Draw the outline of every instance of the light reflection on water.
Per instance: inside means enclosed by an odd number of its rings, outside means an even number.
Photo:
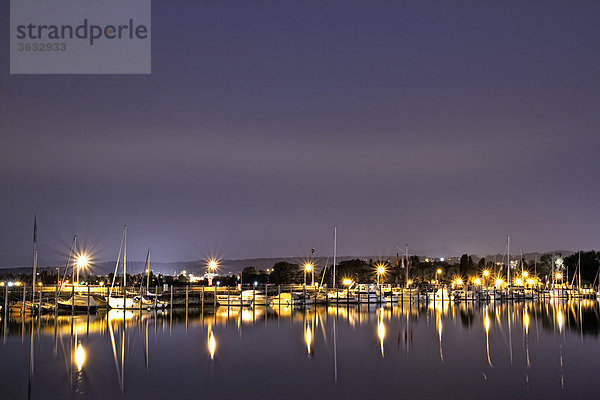
[[[0,392],[3,398],[69,398],[100,399],[112,397],[155,399],[168,398],[197,398],[200,393],[209,398],[368,398],[408,396],[415,398],[468,398],[466,391],[491,398],[549,397],[582,397],[600,388],[595,378],[599,358],[600,308],[595,300],[494,304],[436,302],[427,305],[403,304],[392,307],[363,306],[320,307],[305,309],[285,307],[244,309],[227,307],[151,312],[124,311],[115,310],[94,315],[23,317],[3,319],[0,352]]]

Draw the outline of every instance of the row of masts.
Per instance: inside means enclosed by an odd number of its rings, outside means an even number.
[[[112,297],[114,285],[122,255],[123,277],[123,287],[127,288],[127,225],[124,225],[123,234],[109,293],[109,299]],[[38,258],[37,239],[37,214],[34,215],[33,242],[33,267],[32,290],[32,303],[35,303],[35,294]],[[72,274],[72,282],[79,284],[79,267],[75,268],[75,256],[77,249],[77,236],[74,236],[67,263],[65,267],[65,275],[71,260]],[[332,288],[336,288],[337,245],[337,227],[334,225],[333,256],[333,273]],[[410,280],[409,275],[410,265],[408,249],[408,245],[406,242],[402,261],[406,276],[406,286],[408,289]],[[506,262],[507,269],[506,273],[507,283],[510,288],[511,284],[511,269],[510,238],[508,235],[506,246],[507,264]],[[151,250],[148,249],[145,265],[146,269],[146,293],[148,293],[150,281],[150,258]],[[581,289],[581,258],[579,252],[578,263],[578,289]],[[552,286],[554,287],[555,266],[552,262]],[[142,296],[143,284],[143,280],[140,285],[140,296]],[[126,307],[126,293],[124,293],[123,306]],[[523,271],[523,256],[521,253],[521,268]],[[61,290],[64,283],[64,279],[61,288]]]

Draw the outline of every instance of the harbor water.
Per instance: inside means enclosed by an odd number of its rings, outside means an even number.
[[[168,309],[163,311],[113,311],[79,315],[1,316],[0,397],[8,399],[100,399],[115,398],[138,399],[385,399],[401,398],[422,399],[464,399],[587,398],[600,391],[600,383],[596,377],[600,359],[600,308],[596,300],[499,303],[453,302],[432,302],[428,304],[359,305],[300,307],[197,307]]]

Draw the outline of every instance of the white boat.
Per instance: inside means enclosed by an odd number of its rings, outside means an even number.
[[[248,296],[248,294],[243,292],[253,292],[250,290],[242,291],[241,296],[234,294],[217,295],[217,304],[221,306],[246,306],[248,307],[252,305],[252,295]]]
[[[478,294],[472,290],[464,289],[457,289],[452,292],[452,298],[455,302],[466,301],[471,301],[478,300]]]
[[[231,294],[217,295],[217,304],[221,306],[249,306],[264,305],[269,303],[265,295],[257,291],[253,290],[242,290],[241,295]]]
[[[337,290],[331,291],[327,293],[327,299],[329,303],[338,303],[342,304],[351,303],[358,303],[358,298],[355,293],[347,289],[342,290]]]
[[[452,300],[452,298],[447,288],[445,287],[440,287],[442,288],[435,289],[427,292],[427,297],[429,301],[448,301]]]
[[[269,301],[270,306],[275,307],[283,306],[286,307],[296,305],[301,305],[301,297],[294,293],[282,293],[274,297]]]
[[[567,289],[558,287],[560,288],[555,288],[550,290],[549,294],[551,298],[568,298],[568,294]]]
[[[140,307],[139,299],[137,299],[134,297],[116,297],[111,295],[108,299],[108,306],[113,309],[139,309]],[[142,302],[142,308],[148,308],[144,306]]]
[[[502,296],[500,292],[494,289],[485,289],[483,292],[487,297],[490,301],[500,301]]]
[[[125,224],[122,238],[121,245],[117,259],[112,283],[109,292],[108,303],[108,307],[114,309],[140,309],[140,303],[139,298],[129,296],[129,298],[125,292],[125,296],[113,295],[114,285],[119,265],[121,258],[121,254],[123,254],[123,290],[126,290],[126,265],[127,243],[127,226]],[[143,303],[141,305],[143,308]]]
[[[168,307],[169,303],[158,299],[158,295],[150,293],[149,289],[150,279],[150,256],[152,250],[148,249],[146,263],[146,279],[145,294],[142,294],[144,288],[140,286],[140,295],[133,298],[134,302],[138,301],[138,307],[140,300],[142,303],[142,307],[154,309],[164,309]]]
[[[385,297],[381,290],[379,286],[371,284],[359,284],[356,290],[358,302],[363,303],[374,303],[385,302]]]
[[[169,305],[169,303],[158,299],[158,295],[147,292],[147,293],[141,296],[142,301],[143,307],[145,307],[153,309],[166,309]],[[140,296],[135,296],[139,298]],[[134,300],[135,302],[135,297]]]

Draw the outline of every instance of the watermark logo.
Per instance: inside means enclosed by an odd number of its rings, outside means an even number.
[[[151,0],[11,0],[10,21],[10,74],[151,74]]]

